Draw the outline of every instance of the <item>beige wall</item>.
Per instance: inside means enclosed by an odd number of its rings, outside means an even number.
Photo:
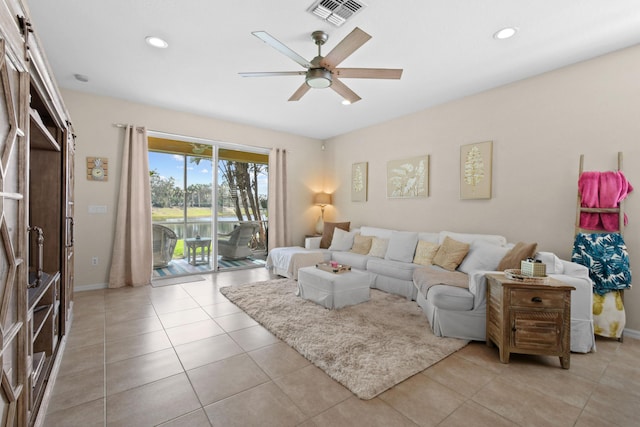
[[[570,258],[575,218],[579,155],[585,154],[585,170],[615,170],[618,150],[624,153],[624,169],[628,179],[640,189],[640,122],[637,118],[640,107],[640,47],[634,47],[590,61],[529,79],[326,141],[326,151],[322,151],[320,141],[108,98],[62,91],[77,133],[76,198],[76,284],[78,289],[102,286],[107,280],[114,225],[113,210],[116,198],[123,131],[113,127],[112,123],[133,123],[153,130],[242,144],[290,149],[290,184],[291,222],[295,244],[300,244],[304,235],[312,230],[319,209],[310,205],[313,193],[322,189],[334,192],[334,205],[326,208],[326,220],[351,220],[355,226],[366,224],[408,230],[478,232],[503,234],[511,241],[537,241],[540,249],[555,252],[564,259]],[[489,200],[459,200],[459,152],[462,144],[493,140],[493,197]],[[430,154],[430,195],[426,200],[388,200],[385,193],[387,160]],[[633,267],[640,263],[640,194],[633,193],[626,202],[630,221],[625,233]],[[349,185],[351,164],[364,161],[369,162],[369,200],[365,203],[351,203]],[[109,157],[110,177],[108,183],[90,182],[85,179],[84,161],[87,156]],[[633,290],[626,292],[627,328],[640,331],[640,294]],[[106,204],[109,210],[108,215],[88,215],[87,209],[90,204]],[[91,256],[99,256],[100,264],[96,267],[91,266]]]
[[[270,148],[275,147],[286,148],[289,152],[288,160],[290,211],[290,225],[295,237],[293,244],[302,244],[304,235],[311,232],[319,210],[312,205],[313,193],[322,190],[323,171],[321,141],[258,128],[128,102],[111,98],[95,96],[71,91],[63,91],[62,95],[72,118],[76,135],[75,200],[76,217],[75,240],[76,244],[75,275],[76,290],[104,287],[107,282],[114,234],[115,210],[118,190],[124,131],[113,126],[114,123],[126,123],[146,126],[150,130],[202,138],[231,143]],[[109,161],[109,177],[107,183],[86,180],[86,160],[88,156],[106,157]],[[108,214],[88,214],[88,205],[107,205]],[[92,266],[91,257],[99,257],[99,265]]]
[[[640,121],[640,47],[636,46],[613,54],[433,108],[389,122],[327,140],[328,189],[335,190],[335,206],[327,210],[328,219],[350,220],[357,226],[366,224],[407,230],[477,232],[503,234],[511,241],[537,241],[540,249],[555,252],[564,259],[570,258],[576,213],[577,180],[580,154],[585,154],[585,170],[608,170],[617,168],[617,151],[624,152],[624,170],[627,177],[638,188],[627,200],[629,224],[624,233],[633,267],[640,265]],[[489,200],[459,200],[460,145],[493,140],[493,197]],[[427,199],[391,200],[386,198],[386,162],[391,159],[399,159],[426,154],[430,155],[430,195]],[[351,202],[349,184],[352,162],[369,162],[369,197],[366,203]],[[640,331],[640,292],[632,290],[626,292],[627,328]]]

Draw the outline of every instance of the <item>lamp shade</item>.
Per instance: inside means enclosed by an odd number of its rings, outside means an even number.
[[[332,203],[332,199],[331,194],[325,193],[317,193],[314,198],[314,204],[322,206],[330,205]]]

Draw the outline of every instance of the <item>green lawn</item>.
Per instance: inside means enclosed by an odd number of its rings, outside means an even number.
[[[175,219],[182,218],[184,214],[184,209],[179,207],[172,207],[170,208],[152,208],[152,221],[157,222],[164,221],[170,219]],[[212,212],[211,208],[203,207],[191,207],[187,209],[187,213],[188,217],[198,217],[211,216]]]
[[[184,241],[183,239],[179,239],[176,244],[173,255],[173,258],[183,258],[184,256]]]

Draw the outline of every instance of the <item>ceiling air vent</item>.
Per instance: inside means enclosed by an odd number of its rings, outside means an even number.
[[[350,0],[318,0],[311,5],[308,11],[336,26],[340,26],[366,6],[367,5],[360,1]]]

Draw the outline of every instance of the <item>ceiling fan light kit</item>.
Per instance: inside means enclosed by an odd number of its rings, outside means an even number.
[[[357,27],[343,39],[325,56],[321,56],[321,48],[328,39],[328,34],[323,31],[314,31],[311,36],[318,48],[318,54],[312,61],[308,61],[300,55],[264,31],[257,31],[252,34],[308,70],[306,72],[296,71],[272,72],[246,72],[238,73],[243,77],[259,77],[274,76],[305,75],[305,82],[294,93],[288,101],[298,101],[311,88],[318,89],[330,87],[350,104],[359,101],[361,98],[339,80],[342,78],[393,79],[400,79],[403,69],[357,68],[336,68],[339,64],[358,49],[372,37]]]
[[[306,75],[306,84],[312,88],[326,88],[331,86],[332,80],[331,72],[323,68],[313,68],[308,71]]]

